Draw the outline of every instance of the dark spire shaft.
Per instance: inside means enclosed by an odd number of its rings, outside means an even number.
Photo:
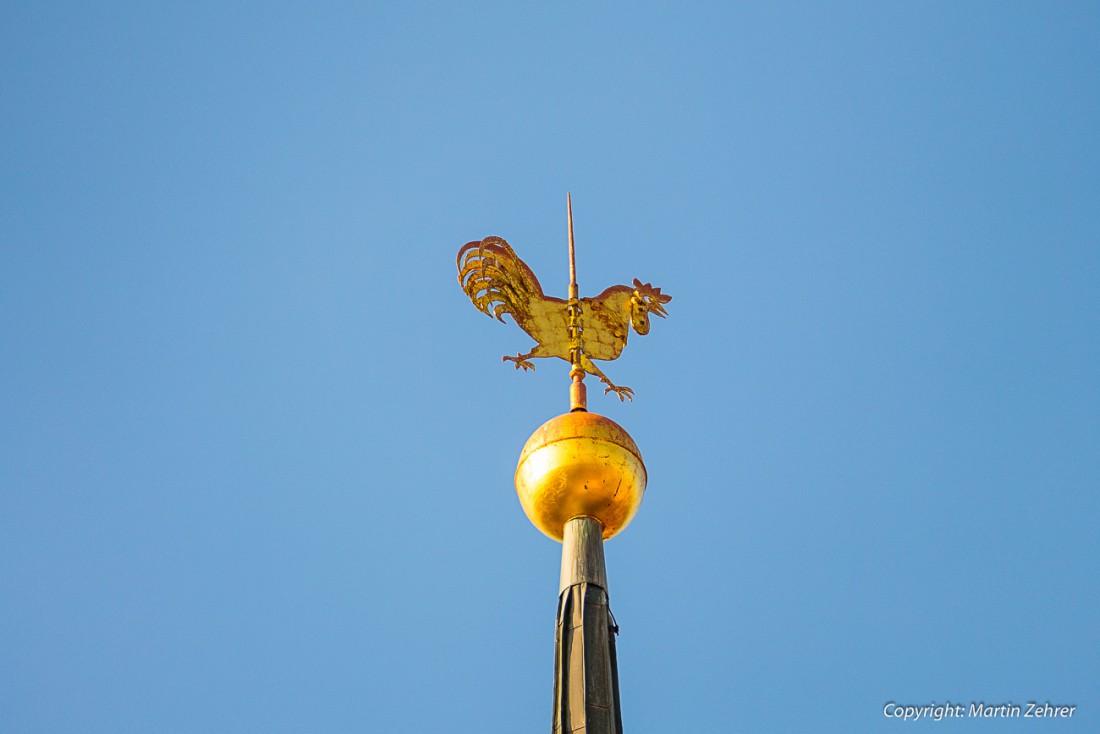
[[[561,579],[555,640],[555,668],[553,734],[622,734],[615,642],[617,629],[609,609],[601,524],[595,518],[575,517],[564,526]]]

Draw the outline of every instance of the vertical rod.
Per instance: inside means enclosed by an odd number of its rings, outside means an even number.
[[[581,364],[581,335],[582,329],[579,299],[579,289],[577,281],[571,193],[567,192],[567,210],[570,284],[568,293],[569,297],[568,303],[571,369],[570,406],[570,411],[585,411],[587,407],[586,389],[583,381],[585,372]]]
[[[567,192],[568,243],[569,249],[569,257],[570,279],[569,294],[570,298],[578,298],[578,287],[576,273],[575,252],[572,209],[571,204],[571,194]]]

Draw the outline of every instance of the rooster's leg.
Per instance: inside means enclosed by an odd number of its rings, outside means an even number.
[[[598,377],[607,387],[604,393],[613,392],[619,397],[620,401],[633,400],[633,390],[625,386],[618,386],[611,382],[609,378],[597,367],[587,355],[581,354],[581,365],[585,371]]]
[[[514,363],[517,370],[522,368],[525,371],[535,369],[535,365],[529,361],[532,358],[545,358],[553,355],[545,352],[543,344],[537,344],[531,351],[525,354],[517,354],[515,357],[506,355],[502,357],[502,361],[509,361]]]
[[[516,369],[530,370],[534,370],[535,366],[527,359],[532,355],[528,354],[519,354],[513,357],[506,355],[502,357],[502,361],[510,361],[514,363]]]

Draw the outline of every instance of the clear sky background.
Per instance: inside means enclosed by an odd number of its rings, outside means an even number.
[[[465,241],[504,235],[558,297],[567,286],[565,193],[573,192],[581,294],[640,277],[675,297],[648,337],[635,337],[607,373],[638,392],[633,405],[592,393],[591,407],[626,426],[642,448],[651,481],[637,520],[607,547],[612,608],[618,619],[623,714],[627,732],[1092,731],[1100,728],[1100,5],[1086,2],[673,3],[15,3],[0,9],[0,727],[3,732],[509,732],[549,730],[559,548],[525,520],[511,485],[516,458],[531,431],[567,407],[567,365],[546,362],[524,375],[499,359],[531,346],[525,333],[479,315],[457,286],[454,254]],[[906,724],[883,717],[884,703],[1074,703],[1072,721]]]

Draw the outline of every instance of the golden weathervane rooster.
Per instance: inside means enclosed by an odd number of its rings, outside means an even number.
[[[664,318],[667,314],[664,306],[672,297],[662,294],[660,289],[634,278],[632,286],[620,285],[609,287],[594,298],[578,298],[573,239],[571,205],[569,201],[570,298],[566,300],[545,295],[535,274],[503,238],[493,237],[467,243],[457,252],[458,280],[464,291],[479,310],[502,321],[506,313],[537,343],[528,353],[502,357],[514,363],[516,369],[533,370],[532,358],[557,357],[571,363],[574,382],[582,379],[585,372],[597,376],[607,387],[604,392],[615,392],[620,400],[633,399],[633,389],[615,385],[591,360],[615,360],[625,347],[630,325],[639,335],[647,335],[650,329],[649,313]]]

